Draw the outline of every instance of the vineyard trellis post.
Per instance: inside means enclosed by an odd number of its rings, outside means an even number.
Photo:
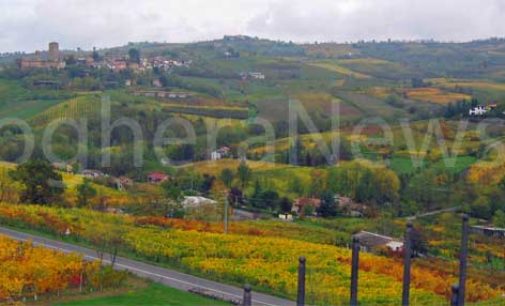
[[[244,287],[244,291],[243,298],[242,306],[251,306],[252,304],[252,292],[251,294],[252,289],[250,285],[246,284]]]
[[[352,254],[351,277],[350,300],[350,305],[353,306],[357,306],[358,304],[358,281],[359,263],[359,259],[360,243],[358,238],[357,237],[353,237],[352,244]]]
[[[461,241],[460,252],[459,273],[458,296],[458,306],[463,306],[465,302],[465,294],[466,272],[467,267],[468,245],[468,239],[469,229],[468,224],[469,218],[467,214],[463,214],[462,219],[462,224]]]
[[[407,223],[405,234],[404,243],[404,265],[403,278],[402,301],[402,306],[409,306],[410,290],[411,266],[411,256],[412,252],[411,247],[411,237],[413,225],[410,219]]]
[[[451,287],[451,292],[452,292],[450,304],[452,306],[458,306],[459,302],[458,303],[459,297],[459,286],[456,284]]]
[[[299,259],[298,276],[298,280],[297,301],[297,306],[301,306],[305,305],[305,283],[306,263],[306,258],[302,256]]]

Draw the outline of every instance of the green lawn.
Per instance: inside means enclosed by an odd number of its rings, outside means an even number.
[[[59,306],[129,306],[127,305],[136,306],[143,305],[158,306],[199,305],[230,305],[220,301],[209,299],[196,295],[161,285],[162,284],[153,283],[144,289],[139,289],[116,296],[101,297],[61,303],[54,305]]]
[[[414,173],[416,169],[414,166],[412,159],[410,157],[394,156],[390,161],[390,168],[398,174],[409,174]],[[425,162],[423,162],[423,165],[425,165]]]

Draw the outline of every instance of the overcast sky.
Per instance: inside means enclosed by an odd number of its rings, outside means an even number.
[[[21,50],[28,51],[47,48],[48,41],[59,41],[61,48],[67,49],[117,46],[132,41],[186,42],[219,38],[226,34],[243,34],[274,39],[290,40],[298,42],[331,41],[343,42],[364,39],[429,39],[462,41],[499,36],[505,36],[505,1],[501,0],[134,0],[0,0],[0,52]]]

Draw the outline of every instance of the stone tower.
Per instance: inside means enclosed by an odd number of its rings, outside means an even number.
[[[49,44],[48,59],[51,61],[59,61],[60,59],[59,44],[56,42],[50,42]]]

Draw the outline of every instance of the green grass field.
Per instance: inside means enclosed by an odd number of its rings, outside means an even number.
[[[137,306],[141,305],[158,306],[185,306],[220,305],[230,305],[224,302],[206,298],[186,292],[164,286],[160,284],[152,283],[147,288],[134,290],[126,293],[115,296],[100,297],[54,304],[56,306]]]
[[[437,161],[429,164],[429,161],[425,159],[422,163],[422,168],[429,166],[430,168],[438,170],[443,170],[448,172],[452,174],[456,174],[460,173],[468,168],[478,160],[474,157],[470,156],[457,156],[456,160],[453,165],[448,159],[448,164],[445,163],[443,159]],[[398,156],[394,156],[390,161],[390,168],[394,171],[399,174],[410,174],[415,172],[417,168],[415,166],[412,159],[410,157]]]
[[[58,92],[43,90],[32,91],[27,89],[22,86],[21,82],[13,80],[0,79],[0,118],[12,117],[26,119],[31,117],[61,102],[62,97],[69,94],[64,92]]]

